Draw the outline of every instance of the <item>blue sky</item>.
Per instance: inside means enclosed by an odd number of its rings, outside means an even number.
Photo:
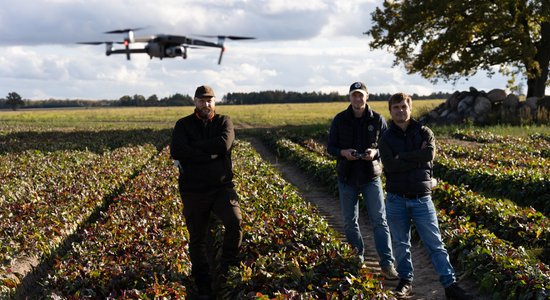
[[[382,4],[382,0],[204,0],[200,1],[162,0],[158,1],[100,0],[0,0],[0,98],[14,91],[26,99],[117,99],[124,95],[140,94],[146,97],[155,94],[160,98],[178,93],[192,94],[197,85],[210,84],[220,96],[229,92],[246,92],[272,90],[304,92],[338,92],[344,95],[353,81],[364,81],[372,93],[385,93],[404,92],[424,95],[432,92],[466,90],[471,86],[487,91],[496,88],[505,88],[506,79],[496,74],[492,79],[481,73],[467,80],[461,80],[455,86],[441,82],[435,85],[417,75],[408,75],[401,66],[393,67],[393,54],[382,50],[372,51],[368,45],[370,37],[362,34],[371,27],[371,11]],[[146,55],[133,55],[129,62],[123,55],[105,56],[105,46],[76,45],[79,41],[114,40],[124,37],[102,34],[110,29],[147,27],[136,32],[136,36],[147,36],[160,33],[193,36],[200,34],[254,36],[256,41],[227,41],[222,65],[217,65],[218,49],[189,49],[188,59],[151,59]]]

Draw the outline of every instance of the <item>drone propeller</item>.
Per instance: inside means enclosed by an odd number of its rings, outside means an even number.
[[[215,35],[198,35],[198,36],[214,38],[223,39],[228,38],[226,39],[235,40],[242,40],[255,39],[255,37],[251,37],[235,36],[216,35]]]
[[[140,27],[136,28],[130,28],[122,29],[107,31],[104,33],[109,34],[121,34],[126,33],[127,37],[125,38],[123,43],[125,46],[127,60],[130,60],[130,54],[131,52],[129,46],[130,43],[134,43],[135,41],[134,35],[134,31],[145,29],[145,27]]]
[[[121,42],[105,41],[98,41],[96,42],[77,42],[77,44],[95,45],[106,44],[122,44],[125,42]]]
[[[224,43],[225,39],[236,40],[244,40],[255,39],[255,37],[232,36],[218,35],[196,35],[199,36],[213,38],[217,38],[218,42],[217,46],[221,48],[220,51],[219,59],[218,60],[218,64],[221,64],[222,58],[224,53],[226,49],[224,46]]]
[[[147,28],[145,27],[140,27],[136,28],[131,28],[115,30],[105,32],[103,33],[110,34],[116,34],[129,33],[129,32],[141,30]]]

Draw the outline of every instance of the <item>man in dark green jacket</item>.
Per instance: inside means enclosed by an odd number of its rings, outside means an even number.
[[[174,128],[170,148],[171,157],[175,160],[179,168],[179,190],[184,206],[183,211],[190,237],[189,249],[192,266],[192,273],[199,292],[199,299],[211,299],[212,295],[212,282],[206,250],[206,241],[209,225],[211,211],[221,220],[225,228],[225,232],[221,260],[221,271],[223,275],[230,266],[239,264],[237,256],[242,239],[242,217],[237,193],[234,188],[231,155],[232,146],[235,138],[233,124],[229,117],[215,113],[215,94],[211,87],[202,85],[197,88],[194,97],[195,109],[194,113],[178,120]]]

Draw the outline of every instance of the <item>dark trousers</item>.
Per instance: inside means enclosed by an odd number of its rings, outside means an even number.
[[[211,279],[209,271],[210,267],[208,260],[207,247],[207,243],[211,219],[210,215],[212,211],[221,221],[225,228],[220,265],[222,270],[238,263],[238,254],[242,239],[242,216],[236,191],[231,187],[224,187],[199,193],[189,193],[179,190],[184,204],[183,212],[190,237],[189,246],[189,252],[192,265],[192,274],[199,289],[209,289]]]

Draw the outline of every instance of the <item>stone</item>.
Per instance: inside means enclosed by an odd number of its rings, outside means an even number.
[[[537,109],[537,103],[539,98],[537,97],[530,97],[526,99],[525,103],[529,106],[532,111]]]
[[[457,122],[461,119],[459,115],[456,111],[454,111],[448,114],[446,120],[447,118],[447,123],[452,124]]]
[[[448,98],[446,102],[447,102],[448,107],[454,110],[457,108],[459,101],[460,103],[461,98],[459,98],[459,92],[455,92]]]
[[[507,110],[511,111],[515,111],[519,104],[519,97],[516,95],[514,94],[510,94],[506,96],[506,97],[503,101],[503,107]]]
[[[460,115],[464,115],[467,110],[471,107],[474,101],[474,97],[472,96],[468,96],[464,98],[458,103],[457,110],[457,111]]]
[[[462,101],[469,105],[473,105],[474,103],[475,97],[471,95],[469,95],[462,100]]]
[[[487,97],[491,102],[499,102],[504,101],[507,96],[506,92],[504,90],[500,89],[494,89],[488,92]]]
[[[475,114],[479,116],[484,115],[490,112],[492,107],[492,103],[491,102],[488,98],[481,96],[477,97],[476,96],[474,107]]]

